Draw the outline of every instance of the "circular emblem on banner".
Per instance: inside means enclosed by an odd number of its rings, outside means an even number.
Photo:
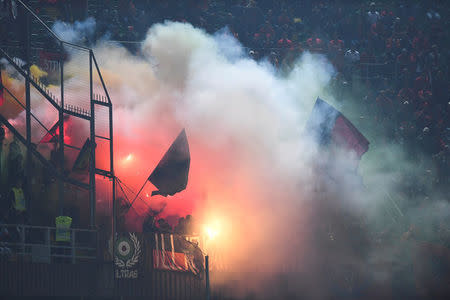
[[[117,240],[116,245],[116,255],[122,260],[128,260],[134,252],[134,247],[132,241],[127,237],[121,237]]]
[[[122,236],[117,239],[115,247],[115,263],[118,267],[123,268],[129,268],[135,265],[138,261],[141,251],[140,243],[137,238],[135,234],[130,233],[129,236]]]

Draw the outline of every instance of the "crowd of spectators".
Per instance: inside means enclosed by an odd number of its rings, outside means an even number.
[[[193,235],[194,233],[198,233],[196,229],[195,222],[190,214],[185,217],[179,217],[177,223],[173,228],[165,218],[161,218],[154,214],[149,212],[146,217],[143,223],[142,228],[142,232],[154,232],[169,233],[173,233],[183,235]]]
[[[330,85],[336,98],[344,104],[353,105],[356,101],[361,106],[357,108],[372,127],[374,123],[389,142],[399,144],[406,150],[411,160],[423,163],[424,176],[411,181],[410,186],[415,187],[425,178],[432,181],[435,187],[445,187],[449,185],[450,155],[449,54],[450,38],[447,29],[450,19],[450,2],[441,0],[423,1],[413,1],[397,0],[393,1],[317,0],[280,1],[262,0],[170,0],[97,0],[88,3],[97,3],[97,9],[88,11],[96,20],[96,38],[108,38],[122,43],[132,51],[136,51],[151,25],[169,20],[189,23],[210,33],[214,33],[225,28],[241,42],[250,57],[256,60],[268,60],[280,73],[289,70],[296,58],[306,51],[326,55],[336,70]],[[58,1],[43,1],[50,5],[65,7],[72,2]]]
[[[404,145],[413,160],[424,153],[434,163],[433,169],[434,183],[448,185],[450,132],[449,71],[448,73],[450,41],[448,32],[450,3],[443,1],[384,1],[374,2],[343,0],[326,1],[314,0],[289,1],[249,0],[221,1],[217,0],[191,1],[143,1],[121,0],[115,10],[112,1],[104,1],[105,9],[100,11],[96,17],[99,37],[109,34],[111,39],[121,41],[128,46],[134,41],[141,41],[152,24],[169,20],[190,23],[211,33],[226,28],[246,47],[249,56],[257,60],[267,59],[278,69],[288,68],[295,59],[305,51],[326,55],[335,67],[336,73],[332,82],[338,97],[360,97],[365,106],[365,111],[386,133],[387,138],[394,142]],[[364,87],[363,94],[342,94],[342,91],[353,91],[356,84]]]
[[[200,0],[171,0],[97,0],[97,9],[93,11],[96,22],[96,38],[108,37],[112,40],[120,41],[131,50],[137,50],[150,25],[168,20],[190,23],[211,33],[227,28],[246,48],[249,56],[256,60],[267,59],[278,69],[283,71],[291,67],[293,61],[305,51],[326,55],[335,67],[336,72],[331,84],[338,99],[359,98],[364,105],[363,112],[369,115],[384,130],[391,141],[404,145],[413,159],[424,153],[434,162],[434,166],[425,168],[434,169],[435,181],[448,185],[450,130],[449,77],[448,73],[450,41],[447,29],[450,18],[450,3],[441,0],[425,1],[407,1],[403,0],[374,2],[349,0],[300,0],[296,1],[280,0]],[[65,1],[47,1],[48,4],[67,6]],[[356,94],[357,86],[363,94]]]
[[[376,2],[347,0],[300,0],[296,1],[282,0],[277,1],[265,0],[189,0],[185,1],[177,0],[98,0],[95,12],[97,39],[107,36],[112,40],[122,41],[129,48],[143,40],[148,29],[152,24],[169,20],[190,23],[211,33],[227,28],[244,46],[249,56],[256,60],[267,60],[282,72],[292,66],[292,62],[305,51],[326,55],[336,70],[330,85],[337,99],[343,102],[357,99],[361,107],[360,111],[383,131],[383,136],[391,142],[403,145],[412,161],[424,161],[424,176],[431,177],[434,184],[444,188],[449,185],[450,137],[449,60],[450,38],[447,29],[450,19],[450,2],[439,0],[424,1],[382,0]],[[49,5],[62,5],[62,1],[44,1]]]
[[[348,98],[361,99],[363,113],[369,116],[386,132],[385,136],[392,141],[404,145],[412,159],[426,155],[434,164],[433,168],[434,181],[442,185],[448,184],[450,131],[449,72],[448,73],[450,41],[448,32],[450,3],[443,1],[381,1],[376,2],[341,0],[322,1],[318,0],[280,1],[260,0],[205,0],[171,1],[101,0],[96,11],[97,38],[108,36],[113,40],[121,41],[129,47],[134,42],[139,43],[145,36],[147,30],[152,24],[169,20],[190,23],[211,33],[227,28],[243,45],[248,51],[248,55],[256,60],[267,59],[278,69],[283,70],[290,67],[292,62],[305,51],[326,55],[334,66],[336,71],[331,84],[337,97],[343,101]],[[58,1],[45,1],[46,5],[66,6],[72,2]],[[357,87],[364,87],[361,94],[355,93]]]
[[[23,156],[18,141],[14,138],[9,145],[7,155],[5,155],[4,151],[6,147],[4,147],[5,141],[5,129],[0,122],[0,256],[11,254],[10,248],[5,246],[4,242],[18,242],[20,231],[15,227],[9,227],[5,224],[26,224],[28,221],[28,215],[26,211],[25,200],[23,192],[23,187],[24,175],[22,166]],[[9,176],[3,176],[6,171]]]

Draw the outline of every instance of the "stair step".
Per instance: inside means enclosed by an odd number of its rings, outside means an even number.
[[[53,100],[60,108],[61,103],[60,98],[54,95],[48,90],[46,85],[42,83],[39,79],[30,74],[29,78],[34,84],[36,88],[37,85],[39,91],[48,99],[49,98]],[[74,105],[68,104],[64,104],[64,110],[73,115],[78,116],[82,118],[90,118],[90,111],[80,107]],[[15,57],[11,58],[7,53],[3,53],[12,61],[12,65],[18,70],[21,70],[24,74],[27,71],[22,67],[25,65],[21,60]],[[4,52],[3,50],[0,51]]]

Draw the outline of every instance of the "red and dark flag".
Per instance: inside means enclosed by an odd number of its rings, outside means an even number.
[[[152,195],[163,195],[161,196],[173,195],[185,189],[187,185],[190,163],[190,155],[187,137],[184,129],[183,129],[163,157],[154,170],[147,179],[159,190],[152,192]]]
[[[358,159],[368,150],[369,146],[369,141],[365,137],[346,117],[341,114],[335,119],[335,123],[331,135],[333,142],[347,150],[352,151],[357,155]]]
[[[369,142],[361,132],[340,112],[326,102],[319,98],[318,97],[306,126],[306,130],[307,134],[311,135],[316,142],[321,146],[327,147],[332,143],[348,151],[351,151],[355,153],[358,159],[369,149]]]

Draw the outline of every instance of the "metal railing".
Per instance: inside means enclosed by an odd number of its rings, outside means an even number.
[[[95,58],[93,52],[90,48],[65,41],[53,31],[26,5],[21,0],[17,0],[19,11],[22,16],[21,20],[27,20],[27,23],[32,23],[28,32],[26,32],[27,26],[18,23],[19,19],[10,22],[7,27],[6,33],[9,38],[0,46],[9,56],[16,59],[19,58],[24,62],[19,66],[26,68],[35,64],[39,69],[48,73],[47,78],[52,85],[51,97],[60,105],[64,105],[66,109],[70,106],[77,107],[86,111],[90,111],[90,101],[95,98],[103,99],[102,102],[111,103],[106,87],[102,82],[100,70],[92,64],[91,60]],[[34,81],[40,85],[39,78],[33,78]],[[90,91],[92,88],[94,94],[91,98]],[[18,38],[18,42],[13,40]],[[85,91],[84,94],[79,91]]]
[[[97,230],[79,229],[70,229],[70,241],[64,242],[57,242],[55,236],[57,227],[35,226],[16,224],[0,224],[0,231],[2,238],[0,241],[0,256],[6,257],[10,259],[16,258],[19,256],[30,259],[32,262],[47,263],[76,263],[93,261],[97,259],[98,247],[98,243]]]
[[[357,77],[362,80],[371,80],[378,79],[382,78],[395,79],[396,76],[395,67],[396,64],[392,64],[387,62],[371,63],[367,62],[363,62],[358,64],[353,68],[356,73]]]
[[[89,121],[90,132],[88,137],[95,147],[91,147],[89,165],[89,183],[87,187],[90,192],[90,219],[91,225],[95,225],[95,200],[96,196],[95,175],[99,174],[113,178],[113,154],[112,103],[92,49],[65,41],[43,22],[30,7],[21,0],[17,0],[18,14],[17,20],[6,20],[5,32],[6,38],[0,40],[0,56],[4,57],[10,65],[14,67],[23,79],[20,84],[24,83],[25,97],[10,95],[15,98],[23,101],[21,106],[26,112],[26,132],[21,134],[26,137],[25,142],[28,149],[32,147],[31,134],[33,122],[48,131],[40,120],[36,120],[31,99],[35,94],[42,95],[42,102],[46,101],[53,106],[52,112],[57,115],[59,132],[58,141],[58,156],[60,168],[63,169],[65,148],[79,149],[82,145],[65,145],[64,140],[64,117],[68,115]],[[64,194],[61,181],[78,181],[69,174],[59,179],[58,208],[62,212],[64,202]],[[101,161],[95,161],[96,153],[104,149],[110,152],[108,163],[100,165]],[[43,77],[33,75],[31,71],[32,67],[47,72]],[[31,173],[31,166],[27,164],[27,173]],[[84,182],[78,182],[79,186],[86,186]],[[65,174],[64,170],[60,170],[60,174]],[[105,127],[104,120],[108,122]],[[8,90],[10,94],[15,92]]]

